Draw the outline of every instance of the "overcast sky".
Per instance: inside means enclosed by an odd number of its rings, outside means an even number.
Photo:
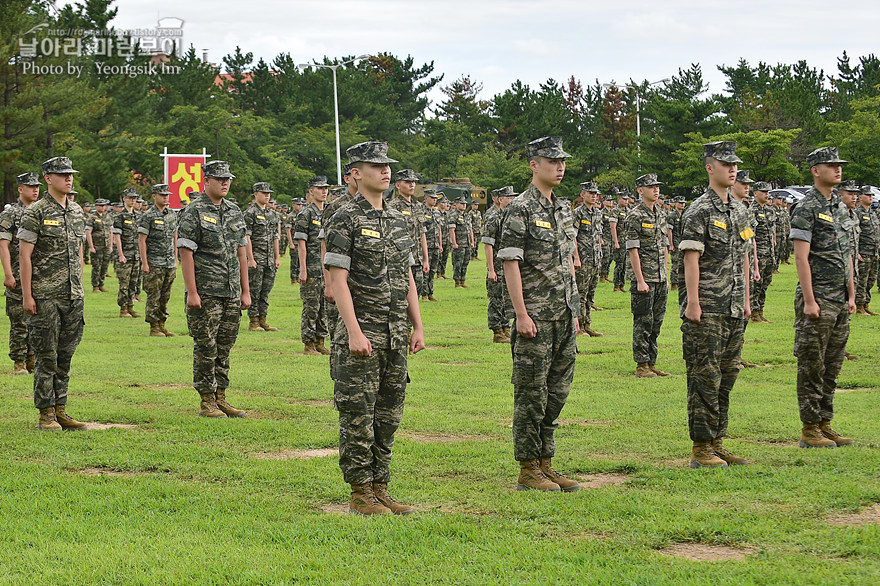
[[[216,63],[238,45],[269,62],[281,52],[289,52],[297,63],[337,56],[389,52],[401,58],[412,54],[417,65],[433,61],[436,73],[444,73],[443,85],[467,73],[484,85],[483,99],[503,91],[518,79],[533,87],[551,77],[561,82],[573,75],[584,83],[664,79],[695,62],[701,64],[712,93],[724,90],[724,80],[716,65],[733,65],[742,57],[750,62],[793,63],[801,59],[829,74],[837,73],[836,60],[845,49],[852,59],[880,50],[880,9],[870,0],[816,1],[760,1],[716,2],[625,0],[616,1],[462,0],[431,1],[375,0],[250,1],[210,0],[117,0],[118,15],[113,24],[118,28],[153,27],[160,16],[184,19],[184,43],[209,52],[209,60]]]

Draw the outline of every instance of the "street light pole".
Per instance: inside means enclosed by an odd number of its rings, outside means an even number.
[[[623,86],[632,89],[635,93],[636,99],[637,148],[637,158],[640,162],[640,95],[638,86],[631,84],[627,84]],[[663,83],[669,82],[670,78],[666,78],[653,82],[647,83],[646,87],[651,88],[649,87]],[[602,84],[604,88],[616,87],[616,84],[612,83],[610,84]]]

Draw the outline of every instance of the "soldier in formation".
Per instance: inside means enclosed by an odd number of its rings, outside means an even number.
[[[424,292],[424,276],[429,270],[428,247],[427,242],[424,205],[414,199],[415,186],[418,178],[412,169],[405,169],[395,173],[395,190],[390,202],[391,207],[397,209],[405,217],[413,244],[412,254],[418,266],[413,275],[420,295]]]
[[[576,240],[577,244],[575,261],[576,279],[580,300],[579,323],[580,333],[594,337],[600,337],[604,335],[591,327],[592,320],[591,316],[595,293],[598,283],[603,250],[602,228],[603,212],[599,199],[599,190],[595,181],[580,183],[582,203],[573,213],[573,220],[577,233]]]
[[[278,331],[276,327],[269,325],[267,321],[270,294],[274,285],[277,270],[280,266],[280,235],[277,216],[270,206],[270,196],[273,192],[268,182],[259,182],[252,185],[253,202],[243,214],[247,231],[249,260],[249,287],[252,303],[248,309],[249,323],[248,331]]]
[[[461,195],[455,202],[455,209],[449,213],[447,220],[450,244],[452,251],[453,277],[457,288],[467,288],[466,282],[467,271],[471,256],[470,251],[474,244],[474,236],[471,223],[471,218],[467,211],[468,199],[466,195]]]
[[[309,180],[309,194],[311,201],[298,215],[295,224],[294,238],[298,243],[300,295],[303,303],[301,323],[301,333],[305,355],[330,355],[330,350],[324,345],[324,340],[328,334],[326,323],[326,304],[324,294],[324,278],[321,260],[321,240],[318,235],[322,232],[322,216],[329,185],[325,176],[316,176]]]
[[[618,190],[617,206],[612,209],[609,220],[610,224],[610,229],[613,245],[613,258],[615,265],[613,276],[614,292],[623,292],[625,283],[627,256],[624,240],[624,227],[627,214],[629,210],[629,194],[622,190]]]
[[[134,307],[140,263],[138,247],[137,214],[135,208],[138,196],[134,189],[128,188],[123,193],[124,205],[114,218],[112,231],[114,238],[114,244],[118,252],[118,258],[115,272],[118,282],[118,290],[117,303],[120,308],[119,318],[137,318],[142,316],[134,311]]]
[[[468,212],[471,218],[471,224],[474,237],[473,241],[474,243],[471,253],[471,260],[479,260],[477,243],[482,241],[483,221],[483,217],[479,210],[479,202],[475,201],[472,201]]]
[[[429,188],[424,191],[425,217],[425,232],[428,255],[429,270],[424,276],[424,287],[422,291],[421,299],[434,302],[438,301],[434,294],[434,279],[440,268],[440,262],[444,237],[443,233],[442,214],[438,208],[438,196],[435,189]]]
[[[165,326],[169,314],[167,309],[173,283],[176,276],[177,260],[177,214],[168,207],[170,192],[168,184],[157,184],[152,187],[154,205],[140,215],[137,226],[139,255],[144,287],[147,294],[145,320],[150,326],[150,336],[159,337],[175,337]]]
[[[91,276],[92,292],[107,292],[104,284],[113,250],[112,224],[113,220],[108,212],[109,200],[102,198],[95,200],[95,208],[92,214],[87,216],[86,231],[88,247],[91,254]]]
[[[493,343],[509,343],[511,339],[510,322],[513,317],[513,313],[504,279],[503,262],[496,254],[496,247],[499,242],[502,217],[505,209],[516,194],[512,186],[506,186],[492,191],[491,196],[493,205],[487,210],[483,223],[484,229],[481,240],[484,246],[485,256],[487,264],[487,278],[486,282],[488,302],[487,306],[488,326],[493,333]]]
[[[859,205],[856,211],[860,228],[858,244],[857,267],[858,278],[856,294],[856,313],[862,315],[879,315],[870,309],[872,284],[877,280],[878,266],[878,247],[880,247],[880,219],[872,208],[872,195],[868,187],[864,186],[858,193]]]
[[[757,272],[761,277],[753,281],[751,285],[751,322],[756,323],[771,323],[764,316],[764,309],[767,289],[771,286],[775,264],[776,232],[776,208],[768,204],[770,187],[769,183],[761,181],[754,184],[753,192],[754,202],[750,209],[754,222],[755,242],[757,257]]]

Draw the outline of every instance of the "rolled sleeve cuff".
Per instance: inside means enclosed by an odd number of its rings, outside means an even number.
[[[701,255],[705,250],[705,244],[701,242],[693,240],[682,240],[679,245],[679,250],[684,251],[690,250],[699,252]]]
[[[86,226],[85,230],[86,232],[90,232],[94,229],[90,226]]]
[[[243,237],[239,243],[238,247],[247,247],[248,245],[248,240],[246,236],[244,237]]]
[[[122,232],[122,230],[114,227],[112,230],[111,230],[113,234],[121,234]]]
[[[627,240],[626,239],[625,244],[626,249],[640,248],[640,241],[638,240]]]
[[[148,235],[149,233],[149,229],[144,227],[139,227],[138,229],[138,233]]]
[[[618,219],[612,216],[609,220],[610,223],[618,223]]]
[[[322,227],[318,234],[318,238],[320,239],[324,239],[325,237],[324,229]]]
[[[299,240],[308,241],[308,237],[306,233],[300,232],[295,232],[293,237],[295,240]]]
[[[346,270],[350,270],[351,260],[349,256],[337,253],[327,252],[324,257],[324,266],[328,268],[334,267]]]
[[[522,261],[524,258],[524,252],[522,248],[512,247],[508,247],[502,249],[497,253],[496,258],[503,261],[507,260],[511,260]]]
[[[808,230],[804,230],[795,228],[792,228],[789,237],[794,240],[800,240],[808,242],[811,242],[812,238],[812,232]]]
[[[38,239],[38,234],[29,230],[23,229],[25,228],[20,228],[17,234],[18,239],[32,244],[36,243]]]
[[[495,244],[495,238],[485,236],[481,238],[481,243],[486,244],[488,244],[494,246]]]
[[[177,248],[186,248],[191,250],[195,252],[198,248],[198,244],[189,239],[185,238],[181,238],[179,237],[177,241]]]
[[[0,232],[0,240],[7,240],[11,241],[13,239],[13,235],[11,233],[7,232]]]
[[[414,255],[411,253],[410,252],[409,259],[409,266],[412,267],[417,266]]]

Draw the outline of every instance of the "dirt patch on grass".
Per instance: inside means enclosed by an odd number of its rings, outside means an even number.
[[[450,443],[474,440],[482,440],[491,439],[483,436],[465,435],[460,435],[436,433],[405,432],[398,435],[403,438],[421,443]]]
[[[95,431],[99,430],[116,429],[138,429],[138,424],[113,423],[91,422],[86,422],[87,428],[85,429]]]
[[[835,389],[835,393],[845,393],[861,391],[871,391],[875,389],[868,387],[856,387],[854,388],[839,388]]]
[[[105,467],[89,467],[78,470],[72,470],[70,471],[83,476],[99,476],[122,477],[132,477],[156,474],[159,472],[151,471],[125,471],[115,470]]]
[[[287,404],[306,406],[313,407],[328,407],[332,406],[332,401],[328,400],[306,400],[302,401],[291,401]]]
[[[315,449],[284,450],[277,452],[256,452],[250,454],[252,458],[267,460],[304,460],[329,456],[338,454],[338,448],[319,448]]]
[[[875,525],[880,524],[880,503],[875,503],[855,513],[840,514],[829,517],[828,523],[833,525],[854,526],[861,526],[871,524]]]
[[[330,514],[343,515],[349,514],[349,503],[329,503],[320,506],[319,508],[322,512]]]
[[[688,468],[690,460],[688,459],[675,459],[671,460],[661,460],[656,464],[661,467],[678,468]]]
[[[623,474],[613,473],[598,473],[586,475],[580,474],[575,476],[580,482],[581,489],[591,489],[600,488],[608,486],[615,486],[623,484],[628,480],[628,476]]]
[[[755,551],[753,548],[746,547],[740,548],[734,548],[729,546],[694,543],[676,543],[658,551],[664,555],[682,558],[694,561],[714,561],[743,560]]]
[[[615,423],[610,421],[596,420],[567,419],[566,419],[558,421],[562,425],[573,425],[587,427],[599,426],[600,427],[609,427],[615,425]]]

